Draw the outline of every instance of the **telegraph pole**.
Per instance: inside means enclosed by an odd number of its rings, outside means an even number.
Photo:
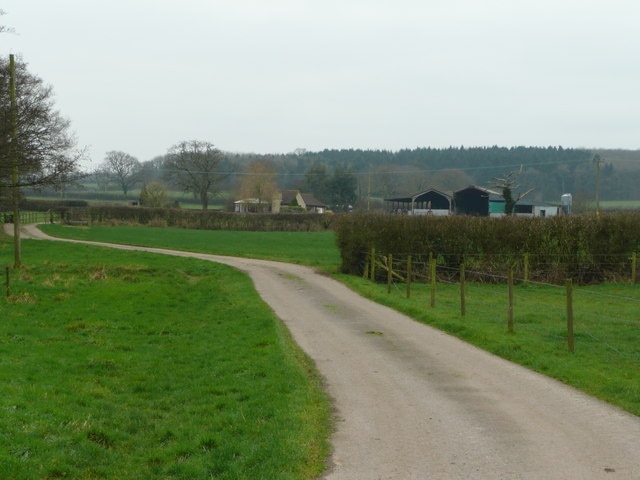
[[[17,110],[16,91],[15,59],[13,54],[10,54],[9,70],[10,76],[10,117],[9,160],[11,167],[11,178],[14,236],[14,268],[17,269],[21,267],[20,226],[19,215],[18,161],[17,158]]]
[[[596,216],[599,217],[600,215],[600,172],[601,158],[599,154],[596,154],[593,160],[596,166],[596,193],[595,191],[596,197]]]

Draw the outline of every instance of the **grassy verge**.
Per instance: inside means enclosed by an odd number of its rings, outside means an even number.
[[[0,478],[22,479],[43,478],[124,478],[309,479],[321,473],[328,450],[328,403],[312,365],[294,344],[285,328],[255,293],[247,276],[223,265],[194,260],[68,244],[24,240],[23,246],[24,269],[12,276],[10,297],[0,297]],[[11,240],[0,233],[0,264],[11,264]]]
[[[506,285],[467,283],[465,301],[466,314],[462,317],[459,285],[452,284],[437,284],[435,307],[430,307],[431,293],[429,286],[414,283],[408,300],[404,284],[393,287],[389,294],[386,285],[379,285],[359,277],[338,274],[338,279],[365,296],[458,337],[485,350],[559,380],[640,416],[640,286],[627,284],[607,284],[584,287],[574,287],[573,299],[574,319],[574,353],[569,352],[567,332],[566,289],[558,286],[523,284],[515,286],[514,303],[514,333],[508,333],[508,291]]]

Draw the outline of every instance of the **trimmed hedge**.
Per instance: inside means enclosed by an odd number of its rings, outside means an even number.
[[[155,208],[124,206],[93,206],[85,208],[65,208],[59,209],[62,219],[70,223],[82,221],[93,224],[135,224],[213,230],[262,231],[322,231],[330,228],[333,216],[307,213],[275,214],[246,214],[223,212],[211,210],[193,210],[174,208]]]
[[[524,253],[528,256],[530,278],[541,281],[558,282],[570,278],[579,283],[592,283],[631,275],[630,258],[640,247],[640,213],[615,213],[598,217],[589,215],[540,218],[531,218],[510,216],[497,218],[460,216],[430,217],[401,216],[377,214],[356,214],[340,217],[334,226],[342,259],[341,271],[351,274],[362,274],[372,247],[380,254],[400,258],[412,255],[412,261],[426,263],[431,253],[437,259],[439,267],[457,270],[463,262],[466,269],[487,273],[505,274],[510,268],[522,268]]]

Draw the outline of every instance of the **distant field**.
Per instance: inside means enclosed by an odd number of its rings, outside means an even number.
[[[161,228],[120,226],[116,227],[105,226],[75,227],[48,224],[40,226],[43,231],[54,236],[94,241],[113,242],[137,245],[151,245],[163,248],[174,248],[180,250],[283,261],[319,267],[334,272],[340,264],[339,251],[335,242],[335,235],[332,231],[314,232],[252,232],[192,230],[179,228]]]
[[[605,210],[640,210],[640,201],[600,201],[600,207]],[[592,208],[595,209],[595,203]]]

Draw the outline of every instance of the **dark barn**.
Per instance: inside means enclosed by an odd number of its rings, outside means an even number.
[[[454,197],[455,213],[458,215],[485,216],[489,216],[490,210],[490,199],[496,199],[501,198],[500,194],[491,190],[475,186],[470,186],[461,190],[454,192]]]

